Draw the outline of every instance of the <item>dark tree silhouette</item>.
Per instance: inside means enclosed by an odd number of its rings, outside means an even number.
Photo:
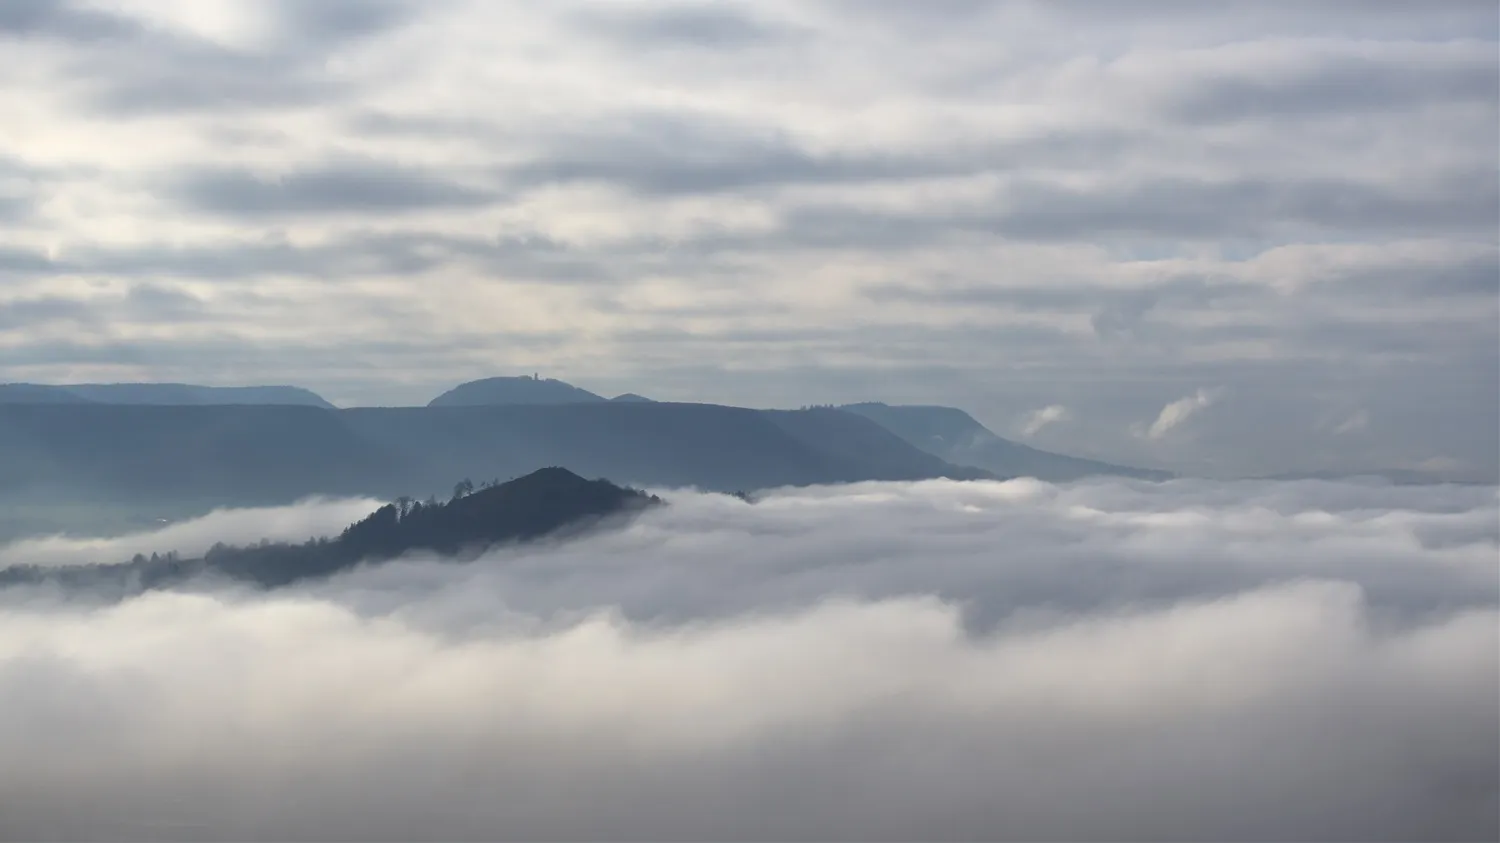
[[[136,558],[129,563],[45,569],[30,565],[0,569],[0,586],[48,581],[82,589],[114,588],[124,594],[144,588],[169,587],[198,576],[223,577],[271,588],[310,578],[325,577],[365,562],[388,560],[413,551],[426,551],[462,559],[497,543],[533,540],[564,528],[585,524],[608,516],[628,514],[662,502],[657,497],[603,480],[587,480],[561,468],[546,468],[510,482],[456,496],[449,503],[405,503],[406,497],[384,506],[350,526],[334,539],[319,538],[300,544],[262,542],[248,547],[231,547],[218,542],[202,558],[182,560],[175,551]],[[458,485],[471,490],[473,485],[466,480]]]

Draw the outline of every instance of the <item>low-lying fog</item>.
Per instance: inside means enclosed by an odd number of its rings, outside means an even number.
[[[725,496],[663,490],[671,505],[576,541],[496,550],[469,564],[414,557],[282,592],[159,592],[105,605],[32,588],[0,591],[0,837],[12,839],[583,839],[1494,839],[1500,832],[1500,593],[1496,488],[1410,487],[1311,482],[1100,481],[1061,486],[1023,480],[1003,483],[883,483],[774,492],[753,505]],[[0,565],[123,561],[136,552],[198,553],[213,543],[333,535],[377,503],[321,500],[278,509],[223,511],[150,534],[107,540],[31,539],[0,548]]]

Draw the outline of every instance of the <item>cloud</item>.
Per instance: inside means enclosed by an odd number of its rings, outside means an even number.
[[[401,167],[357,160],[346,161],[272,177],[263,177],[237,170],[207,170],[185,174],[181,179],[176,194],[185,205],[195,210],[250,217],[283,214],[329,213],[354,210],[396,212],[436,207],[473,207],[496,201],[497,195],[476,187],[410,171]]]
[[[92,9],[82,8],[65,0],[15,0],[0,7],[0,36],[49,37],[88,42],[130,34],[135,29],[126,19]]]
[[[55,297],[45,298],[23,299],[0,302],[0,328],[10,329],[26,326],[35,326],[43,323],[57,321],[84,321],[93,315],[94,310],[84,303],[73,299]]]
[[[634,50],[685,47],[719,50],[749,47],[790,34],[729,5],[667,4],[631,9],[594,6],[578,17],[580,27],[597,35],[617,41],[622,47]]]
[[[199,556],[217,542],[235,545],[251,544],[267,538],[272,541],[299,541],[320,536],[336,536],[342,529],[378,508],[382,502],[366,499],[331,500],[314,498],[288,506],[259,508],[217,509],[203,516],[165,525],[157,529],[108,538],[72,537],[64,534],[28,538],[0,546],[0,567],[22,564],[45,566],[104,564],[126,561],[135,554],[174,551],[185,557]]]
[[[1356,411],[1345,419],[1334,426],[1331,431],[1335,434],[1347,434],[1365,430],[1369,424],[1369,413],[1365,410],[1361,409]]]
[[[1049,446],[1121,462],[1145,460],[1184,472],[1233,474],[1365,469],[1450,453],[1470,476],[1494,476],[1500,380],[1496,373],[1500,111],[1494,10],[1483,3],[1185,3],[1013,2],[601,3],[353,2],[95,3],[25,0],[0,4],[9,133],[0,168],[0,381],[149,380],[295,382],[361,405],[429,397],[455,381],[540,368],[614,392],[775,407],[867,400],[961,406],[998,430],[1022,408],[1068,406],[1078,418],[1049,430]],[[1256,401],[1201,436],[1133,437],[1130,426],[1203,382],[1259,397],[1277,383],[1285,399]],[[1363,437],[1309,436],[1320,407],[1366,407],[1379,422]],[[123,302],[121,283],[175,284],[199,303],[191,309]]]
[[[1477,41],[1454,51],[1428,51],[1419,46],[1401,45],[1380,49],[1338,48],[1298,54],[1295,44],[1249,45],[1240,49],[1283,53],[1293,60],[1277,67],[1264,66],[1247,73],[1244,66],[1228,68],[1230,73],[1208,71],[1194,86],[1183,91],[1171,107],[1189,120],[1222,121],[1239,120],[1269,114],[1316,118],[1333,107],[1347,113],[1362,110],[1379,113],[1412,105],[1425,105],[1445,101],[1500,100],[1500,81],[1494,76],[1494,60]]]
[[[1062,405],[1049,405],[1030,414],[1024,419],[1020,429],[1021,434],[1026,437],[1031,437],[1047,426],[1070,420],[1072,416],[1070,411]]]
[[[1160,439],[1172,430],[1176,428],[1200,411],[1214,404],[1222,394],[1221,390],[1200,389],[1192,395],[1181,398],[1164,406],[1155,420],[1144,432],[1145,437],[1152,439]]]
[[[322,45],[352,41],[380,33],[412,20],[414,10],[411,5],[397,0],[328,0],[314,4],[301,3],[296,0],[278,0],[276,11],[282,19],[285,30],[303,39]]]
[[[739,191],[761,191],[796,185],[853,184],[917,179],[972,171],[973,161],[941,161],[894,154],[820,154],[800,148],[791,138],[751,124],[741,125],[705,119],[647,113],[588,127],[578,134],[563,134],[549,141],[538,160],[505,168],[508,184],[534,188],[582,181],[618,185],[638,194],[673,196]]]
[[[175,839],[688,839],[1485,839],[1495,836],[1500,773],[1492,747],[1499,735],[1495,489],[1324,483],[1096,482],[1060,486],[1028,482],[873,484],[780,491],[751,506],[725,496],[671,492],[672,504],[621,529],[568,543],[499,550],[469,564],[415,557],[292,591],[156,593],[103,607],[11,590],[0,595],[0,835]]]

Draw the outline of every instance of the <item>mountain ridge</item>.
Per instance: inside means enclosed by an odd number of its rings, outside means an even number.
[[[136,505],[190,501],[253,505],[288,502],[311,494],[391,496],[402,492],[443,493],[452,476],[518,477],[546,465],[570,465],[575,471],[641,485],[729,491],[873,480],[988,477],[987,472],[949,464],[905,442],[867,419],[841,412],[766,411],[707,404],[600,401],[590,404],[324,409],[309,407],[236,405],[190,406],[20,404],[0,405],[0,500],[129,502]]]
[[[538,375],[528,376],[502,376],[486,378],[462,383],[440,394],[427,403],[428,407],[513,405],[524,404],[563,404],[605,402],[606,398],[557,379],[540,379]]]
[[[1042,450],[1000,437],[959,408],[934,405],[891,405],[879,401],[844,405],[804,407],[800,412],[841,411],[867,419],[903,442],[951,466],[964,466],[1001,477],[1034,476],[1051,482],[1064,482],[1090,476],[1107,475],[1163,480],[1174,476],[1169,472],[1116,464]],[[559,380],[543,380],[535,375],[493,377],[462,383],[433,399],[427,406],[501,406],[525,404],[590,403],[646,403],[650,400],[630,392],[608,399]],[[848,459],[881,452],[878,433],[854,428],[848,441],[828,440]],[[816,423],[815,417],[773,417],[805,433]],[[768,414],[793,411],[764,410]]]
[[[19,383],[0,384],[0,403],[94,403],[124,405],[272,405],[313,406],[325,409],[335,409],[334,405],[311,390],[289,385],[212,386],[177,383],[124,382],[120,383],[43,384]]]

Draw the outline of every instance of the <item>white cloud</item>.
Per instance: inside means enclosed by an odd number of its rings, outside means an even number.
[[[266,594],[155,593],[103,608],[12,590],[0,595],[0,825],[8,837],[80,836],[119,839],[286,838],[1103,839],[1482,839],[1495,837],[1500,676],[1493,488],[1249,482],[935,483],[783,490],[756,504],[684,491],[624,529],[564,544],[498,550],[469,565],[419,558],[358,571],[317,586]]]
[[[1365,430],[1369,423],[1369,413],[1361,408],[1333,427],[1332,432],[1336,434],[1346,434]]]
[[[1193,395],[1183,397],[1164,406],[1154,422],[1144,430],[1144,435],[1151,439],[1159,439],[1185,422],[1200,411],[1214,404],[1222,394],[1221,390],[1198,389]]]
[[[140,21],[144,25],[174,30],[234,48],[250,50],[264,46],[273,33],[274,23],[265,5],[241,0],[111,0],[97,5],[116,10]]]
[[[1031,437],[1047,426],[1057,423],[1067,421],[1072,418],[1071,412],[1064,406],[1054,404],[1035,411],[1027,416],[1022,422],[1020,429],[1021,434],[1026,437]]]

